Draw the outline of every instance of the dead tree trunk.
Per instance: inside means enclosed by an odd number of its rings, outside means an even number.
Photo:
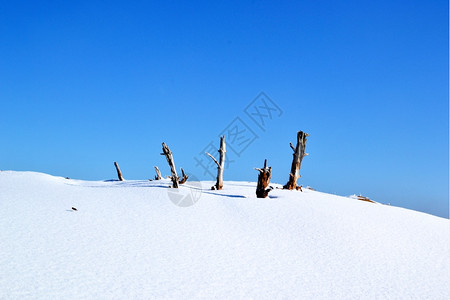
[[[212,158],[215,163],[216,163],[218,172],[217,173],[217,178],[216,185],[210,188],[212,189],[221,190],[223,187],[223,175],[225,160],[226,145],[225,142],[225,136],[220,137],[220,148],[218,151],[220,155],[220,160],[219,158],[220,163],[210,154],[207,151],[206,154],[208,155]]]
[[[293,146],[290,142],[290,146],[294,152],[293,155],[293,159],[291,167],[291,171],[289,175],[289,180],[283,188],[286,189],[292,190],[294,189],[301,190],[301,186],[297,186],[297,181],[300,176],[299,173],[303,157],[309,155],[305,152],[307,137],[310,135],[302,131],[298,131],[297,136],[297,144],[295,148]]]
[[[155,170],[157,175],[155,176],[155,180],[161,180],[162,178],[159,168],[156,166],[154,166]]]
[[[182,174],[182,178],[179,182],[180,184],[184,184],[187,180],[189,177],[190,176],[186,175],[182,167],[181,169]]]
[[[121,171],[117,162],[114,162],[114,163],[117,173],[119,181],[123,181],[124,180],[122,175]]]
[[[255,168],[258,172],[259,170],[258,181],[256,191],[257,198],[266,198],[271,190],[271,188],[267,188],[270,182],[272,168],[271,167],[267,168],[267,158],[264,163],[264,167],[263,169]]]
[[[162,145],[163,153],[161,153],[161,155],[165,155],[166,158],[171,170],[171,179],[173,184],[173,188],[177,188],[179,187],[178,184],[179,177],[177,175],[175,166],[172,153],[167,145],[163,142]]]

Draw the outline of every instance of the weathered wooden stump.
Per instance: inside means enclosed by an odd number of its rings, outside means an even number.
[[[179,186],[179,181],[178,183],[179,178],[177,175],[175,166],[172,153],[167,145],[163,142],[162,145],[163,153],[160,154],[165,156],[171,170],[171,179],[173,184],[172,187],[174,188],[178,188]]]
[[[216,185],[211,188],[211,189],[220,190],[223,188],[223,175],[225,160],[226,147],[225,140],[225,136],[221,136],[223,137],[220,137],[220,148],[218,151],[220,155],[219,163],[210,153],[206,152],[207,156],[208,155],[212,158],[215,163],[216,163],[218,172],[217,171]]]
[[[271,175],[272,168],[271,167],[267,168],[267,158],[264,163],[264,167],[263,169],[257,168],[255,168],[255,170],[259,171],[257,186],[256,191],[257,198],[266,198],[271,190],[271,188],[266,188],[269,186]]]
[[[293,155],[293,159],[291,167],[291,171],[289,175],[289,179],[287,183],[282,188],[292,190],[294,189],[301,190],[301,187],[297,187],[297,181],[300,176],[298,171],[300,170],[303,157],[309,155],[305,152],[307,137],[310,135],[302,131],[298,131],[297,136],[297,144],[295,148],[293,146],[291,142],[289,147],[294,151]]]

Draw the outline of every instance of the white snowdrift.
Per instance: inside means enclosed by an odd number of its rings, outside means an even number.
[[[0,299],[106,299],[191,298],[319,299],[449,299],[449,220],[410,210],[365,202],[306,189],[302,192],[296,191],[273,190],[267,199],[255,199],[255,183],[226,182],[223,191],[209,191],[212,182],[190,183],[180,188],[182,195],[200,195],[199,184],[204,187],[199,201],[189,207],[181,207],[174,204],[173,190],[168,188],[169,181],[92,182],[66,179],[38,173],[3,171],[0,175]]]

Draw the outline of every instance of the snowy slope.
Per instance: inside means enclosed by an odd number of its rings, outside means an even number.
[[[355,200],[305,189],[303,193],[296,191],[273,190],[267,199],[255,199],[255,183],[226,182],[223,191],[209,191],[212,182],[192,183],[181,188],[183,195],[200,195],[198,202],[188,208],[174,205],[174,197],[167,181],[92,182],[66,179],[38,173],[2,171],[0,177],[0,299],[107,299],[190,298],[319,299],[449,299],[449,220],[410,210]]]

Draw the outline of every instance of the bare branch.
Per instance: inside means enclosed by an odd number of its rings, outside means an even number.
[[[205,152],[207,155],[211,157],[216,164],[217,164],[218,168],[220,168],[220,164],[218,162],[210,153],[206,152]]]
[[[180,184],[184,184],[187,180],[189,177],[190,176],[186,175],[182,167],[181,169],[182,174],[182,178],[179,182]]]
[[[114,162],[114,163],[117,173],[119,181],[123,181],[124,180],[122,175],[121,171],[117,162]]]
[[[293,142],[290,142],[290,146],[293,151],[295,152],[296,151],[292,143]]]
[[[159,168],[156,166],[154,166],[155,170],[157,174],[155,177],[155,180],[161,180],[162,178]]]

